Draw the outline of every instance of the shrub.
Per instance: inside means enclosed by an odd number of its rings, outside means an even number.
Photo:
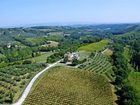
[[[23,64],[32,64],[32,61],[30,60],[27,60],[23,61]]]

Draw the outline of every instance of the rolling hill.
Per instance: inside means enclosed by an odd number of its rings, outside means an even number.
[[[95,74],[91,72],[87,71],[82,71],[78,69],[73,68],[61,67],[57,67],[53,68],[44,74],[36,83],[32,89],[30,93],[26,99],[24,105],[114,105],[112,94],[111,87],[108,81],[103,76]]]

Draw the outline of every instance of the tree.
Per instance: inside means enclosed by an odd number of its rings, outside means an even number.
[[[140,104],[138,100],[139,100],[137,95],[135,94],[137,93],[132,87],[125,84],[124,86],[123,84],[123,86],[119,93],[120,97],[119,101],[120,99],[119,104],[120,105],[139,105]]]
[[[77,59],[73,59],[72,62],[73,63],[70,65],[75,66],[80,63],[79,62]]]
[[[27,60],[23,61],[23,64],[31,64],[33,62],[30,60]]]

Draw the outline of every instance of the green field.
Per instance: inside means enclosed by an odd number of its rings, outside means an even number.
[[[52,52],[45,52],[43,53],[42,51],[41,55],[36,57],[31,58],[27,59],[33,61],[31,62],[40,63],[45,63],[48,56],[50,56],[50,55],[54,53]]]
[[[89,51],[90,52],[102,50],[108,43],[110,41],[106,40],[100,40],[102,41],[90,44],[83,46],[78,49],[80,51]]]
[[[111,87],[108,81],[103,76],[95,74],[91,72],[87,71],[83,71],[78,69],[62,67],[56,67],[51,69],[45,73],[43,75],[36,83],[29,94],[25,101],[24,105],[114,105]]]

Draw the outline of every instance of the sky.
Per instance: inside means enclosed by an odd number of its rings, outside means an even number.
[[[116,23],[133,23],[140,22],[140,0],[0,0],[0,27],[20,26],[29,25],[51,25],[76,24],[89,24]]]

